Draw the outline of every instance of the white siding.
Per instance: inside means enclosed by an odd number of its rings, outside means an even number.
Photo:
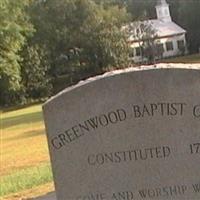
[[[181,55],[181,51],[178,48],[178,46],[177,41],[179,40],[183,40],[185,45],[186,51],[187,53],[186,43],[185,34],[181,34],[183,35],[174,36],[167,38],[162,38],[157,40],[157,42],[161,43],[162,45],[163,43],[164,50],[163,54],[163,58],[165,58]],[[141,44],[139,42],[135,42],[131,44],[131,48],[133,48],[133,53],[134,57],[130,58],[132,60],[137,63],[137,62],[141,62],[147,60],[143,58],[143,61],[141,56],[136,56],[136,49],[138,46],[139,48]],[[172,42],[173,44],[173,50],[167,51],[166,46],[166,42]]]

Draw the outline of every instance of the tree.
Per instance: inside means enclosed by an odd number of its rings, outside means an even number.
[[[124,8],[126,5],[127,1],[125,0],[94,0],[95,3],[102,5],[106,8],[109,8],[111,6],[119,6],[119,8]]]
[[[181,2],[180,6],[179,13],[178,23],[182,26],[187,30],[187,38],[189,50],[192,53],[198,52],[199,51],[200,43],[200,36],[199,38],[200,32],[200,11],[199,13],[200,7],[200,1],[184,1],[186,2]]]
[[[25,42],[27,34],[28,36],[32,32],[32,28],[28,21],[27,16],[25,12],[25,8],[28,4],[23,0],[14,1],[12,0],[1,0],[0,5],[0,98],[0,105],[4,104],[8,104],[12,102],[16,101],[19,96],[18,92],[21,90],[21,85],[20,64],[19,66],[20,57],[18,54]]]
[[[157,40],[156,42],[157,35],[156,31],[153,27],[152,24],[147,21],[146,23],[142,23],[140,26],[140,30],[142,34],[141,38],[143,51],[143,55],[147,60],[149,64],[153,64],[158,56],[160,56],[160,52],[157,50],[160,50],[156,47],[158,47]]]
[[[150,21],[146,20],[147,21],[141,21],[135,22],[131,24],[128,26],[128,30],[133,36],[134,40],[138,41],[140,50],[140,54],[142,57],[142,62],[146,62],[146,61],[150,64],[155,63],[155,59],[161,57],[162,57],[163,51],[163,49],[161,49],[158,42],[157,41],[157,32],[153,27]]]
[[[51,80],[48,74],[49,66],[47,55],[45,55],[46,50],[40,46],[36,45],[26,45],[23,50],[21,54],[23,58],[22,62],[21,63],[21,70],[22,84],[24,92],[24,96],[28,99],[37,99],[45,97],[48,97],[51,93],[52,86],[50,80],[51,82]]]
[[[102,6],[98,8],[96,16],[92,18],[88,18],[88,23],[87,20],[83,28],[83,32],[82,30],[84,36],[83,40],[88,42],[83,43],[84,52],[83,50],[84,58],[83,58],[97,73],[103,70],[105,70],[111,67],[116,68],[128,67],[128,63],[129,47],[127,41],[128,36],[125,33],[121,28],[122,24],[127,18],[126,13],[124,9],[120,9],[115,6],[105,10]]]
[[[143,19],[144,14],[150,18],[155,18],[156,16],[155,10],[151,8],[155,8],[155,6],[157,2],[157,0],[146,1],[138,0],[127,0],[126,3],[127,7],[127,11],[132,14],[132,18],[135,20],[141,20],[142,17]]]
[[[78,72],[88,68],[93,73],[99,73],[110,66],[119,67],[124,65],[127,61],[127,49],[126,37],[122,31],[121,33],[121,26],[126,21],[128,16],[125,9],[117,6],[110,6],[105,8],[103,5],[96,4],[93,0],[50,0],[46,1],[33,1],[34,5],[32,7],[32,21],[38,31],[35,35],[33,40],[42,44],[49,49],[51,61],[51,74],[55,76],[72,71]]]

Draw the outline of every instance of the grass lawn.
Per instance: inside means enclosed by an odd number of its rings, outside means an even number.
[[[169,63],[200,63],[200,54],[192,54],[194,55],[179,56],[181,57],[171,58],[165,59],[160,62]]]
[[[6,196],[14,193],[27,190],[52,181],[52,175],[49,162],[49,157],[47,144],[42,114],[41,105],[35,105],[29,107],[12,111],[6,112],[0,112],[0,123],[1,133],[0,138],[1,144],[0,153],[1,157],[0,176],[0,186],[1,184],[0,196],[6,199],[5,195]],[[12,199],[11,197],[8,199]]]

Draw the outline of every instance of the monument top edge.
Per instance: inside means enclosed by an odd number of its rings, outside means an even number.
[[[120,69],[104,73],[104,74],[99,75],[88,78],[89,79],[79,81],[77,84],[70,86],[61,91],[57,94],[53,96],[43,104],[43,108],[48,104],[64,93],[72,91],[74,89],[89,83],[94,81],[99,80],[104,78],[113,76],[121,74],[124,74],[132,72],[136,72],[153,70],[166,69],[177,69],[196,70],[200,70],[200,63],[193,64],[187,63],[188,64],[182,63],[158,63],[160,64],[148,65],[144,65],[135,67],[131,67],[123,69]]]

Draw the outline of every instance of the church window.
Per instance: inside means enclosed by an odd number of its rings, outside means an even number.
[[[136,47],[138,48],[135,48],[136,52],[136,56],[141,56],[141,51],[140,47]]]
[[[178,39],[177,44],[179,50],[183,50],[184,46],[184,40],[179,40]]]
[[[172,51],[174,49],[173,46],[173,42],[171,40],[170,42],[166,42],[166,50],[168,51]]]

